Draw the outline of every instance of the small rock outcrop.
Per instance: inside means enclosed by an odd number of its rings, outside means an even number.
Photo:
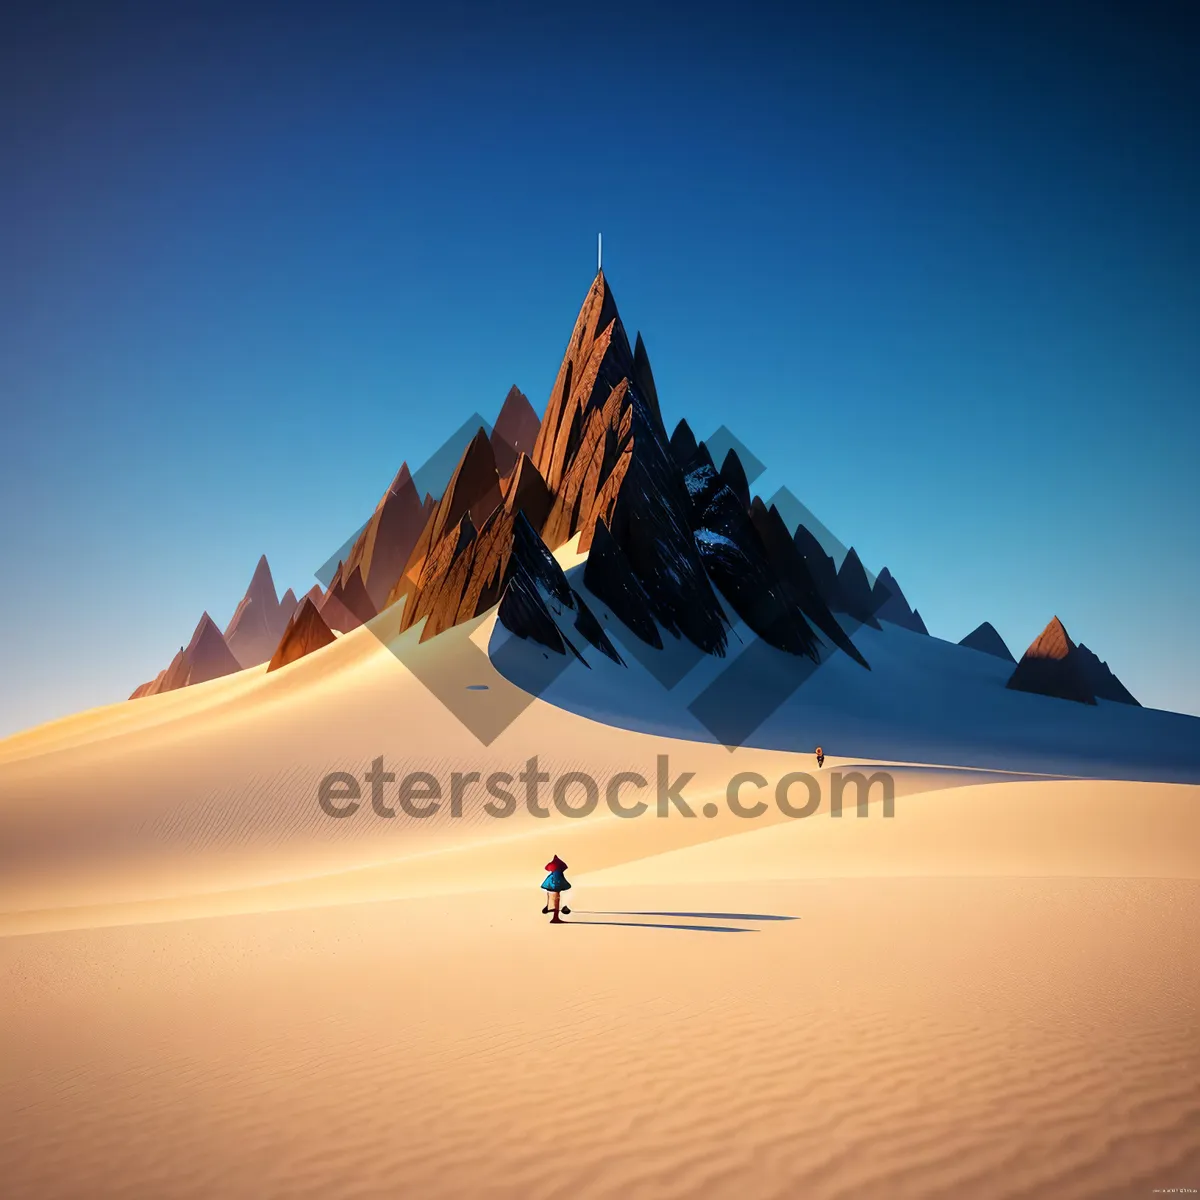
[[[306,596],[287,625],[279,643],[270,660],[268,667],[268,674],[332,643],[337,639],[321,616],[311,598]]]
[[[131,695],[132,699],[158,694],[209,681],[242,670],[241,666],[228,647],[219,629],[206,611],[202,616],[187,646],[180,648],[167,668],[150,681],[139,686]]]
[[[962,639],[958,644],[980,652],[990,654],[1015,665],[1016,661],[1000,635],[989,622],[984,621]]]
[[[1080,672],[1097,698],[1124,704],[1141,707],[1139,703],[1105,663],[1085,645],[1081,643],[1077,645],[1078,665]]]
[[[1007,688],[1088,704],[1095,704],[1095,696],[1086,678],[1075,643],[1070,638],[1062,623],[1056,615],[1024,654],[1007,683]]]
[[[918,612],[911,609],[899,585],[885,566],[876,579],[871,598],[875,618],[879,621],[884,621],[924,635],[928,632]]]

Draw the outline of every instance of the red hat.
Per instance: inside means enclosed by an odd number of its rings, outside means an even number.
[[[562,871],[567,869],[567,864],[560,859],[556,854],[550,862],[545,865],[545,870],[552,872],[557,871]]]

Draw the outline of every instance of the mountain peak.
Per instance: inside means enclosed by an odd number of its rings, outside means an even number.
[[[278,669],[332,643],[336,640],[334,635],[320,614],[310,595],[305,597],[289,621],[268,666],[268,673]]]
[[[1000,658],[1015,665],[1015,660],[1002,638],[990,622],[984,621],[960,641],[959,645]]]
[[[385,501],[388,495],[399,495],[412,486],[412,478],[407,462],[403,461],[397,473],[380,503],[381,506]]]
[[[1025,656],[1030,658],[1064,660],[1076,648],[1062,622],[1056,614],[1027,650]]]
[[[525,394],[514,384],[510,389],[503,403],[492,429],[491,442],[496,461],[497,471],[501,477],[507,476],[515,466],[521,455],[533,455],[541,423],[539,418]]]
[[[1094,705],[1096,701],[1095,692],[1088,679],[1086,669],[1062,622],[1056,615],[1030,646],[1016,667],[1006,686],[1011,689]]]

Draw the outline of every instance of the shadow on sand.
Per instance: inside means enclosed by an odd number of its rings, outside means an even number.
[[[791,921],[799,918],[788,915],[711,912],[597,910],[576,910],[581,917],[667,917],[706,920],[741,921]],[[737,926],[684,924],[660,922],[574,919],[571,923],[578,924],[654,928],[709,932],[755,932],[755,930]]]
[[[621,916],[646,916],[725,920],[734,921],[789,921],[799,919],[795,916],[776,914],[710,912],[666,911],[590,910],[587,915]],[[583,912],[588,910],[577,910]]]
[[[573,917],[563,921],[564,924],[620,927],[621,928],[652,928],[657,929],[728,933],[755,932],[755,930],[734,926],[698,925],[640,921],[617,921],[577,919]]]

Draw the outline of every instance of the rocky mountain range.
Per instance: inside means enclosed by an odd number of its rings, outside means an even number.
[[[482,427],[470,439],[441,495],[421,495],[404,463],[324,588],[315,587],[298,603],[290,589],[280,601],[264,556],[223,635],[205,613],[190,642],[156,678],[134,691],[139,698],[267,663],[272,671],[320,649],[402,600],[401,629],[423,622],[422,641],[498,606],[498,618],[512,633],[586,662],[585,643],[619,664],[624,660],[603,626],[551,553],[577,537],[579,550],[588,556],[581,578],[585,589],[632,637],[654,649],[679,638],[712,655],[725,656],[734,620],[783,653],[814,660],[841,651],[869,671],[870,666],[849,635],[859,626],[885,623],[927,636],[925,624],[886,567],[872,582],[853,546],[839,564],[804,523],[790,529],[777,509],[753,494],[737,450],[728,450],[719,466],[683,420],[668,436],[646,347],[640,334],[630,343],[606,277],[598,272],[583,302],[541,420],[520,389],[511,387],[490,431]],[[1018,664],[1008,687],[1092,703],[1096,697],[1136,703],[1102,661],[1070,640],[1056,617]],[[1000,637],[985,621],[962,644],[1012,661]],[[573,633],[565,635],[559,622],[569,612]]]

